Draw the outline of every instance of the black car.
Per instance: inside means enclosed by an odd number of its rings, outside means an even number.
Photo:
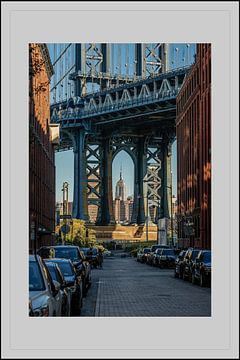
[[[150,248],[142,248],[144,249],[140,249],[137,254],[137,261],[143,263],[145,263],[147,259],[147,255],[149,254],[150,250]]]
[[[174,276],[177,277],[178,277],[182,278],[183,276],[183,263],[184,257],[186,253],[186,250],[182,250],[178,255],[175,261],[175,271]]]
[[[83,253],[78,246],[68,245],[59,245],[55,246],[43,247],[37,252],[43,258],[59,258],[70,259],[72,262],[78,275],[81,276],[83,285],[83,296],[85,296],[89,287],[91,284],[91,268],[88,262]]]
[[[160,251],[159,258],[158,263],[159,261],[159,267],[162,268],[173,268],[175,265],[175,261],[176,257],[174,249],[168,248],[170,249],[161,249]]]
[[[195,260],[200,250],[200,249],[189,248],[186,252],[186,253],[183,260],[183,279],[186,280],[192,281],[192,271],[193,263]]]
[[[82,294],[83,296],[82,282],[81,277],[78,276],[76,271],[70,259],[52,258],[50,259],[45,259],[45,263],[56,263],[59,267],[64,277],[64,279],[66,286],[70,289],[71,293],[71,315],[79,315],[81,311],[82,303]]]
[[[56,263],[49,261],[45,261],[46,264],[50,274],[53,280],[57,281],[60,285],[60,289],[62,306],[62,316],[70,316],[71,314],[71,298],[72,296],[70,288],[67,285],[64,279],[64,277],[57,263]]]
[[[81,250],[84,254],[86,258],[86,259],[91,265],[92,266],[96,268],[98,265],[99,267],[99,256],[97,248],[93,248],[89,247],[91,248],[80,248]]]
[[[150,265],[153,265],[154,254],[157,249],[165,248],[169,248],[170,247],[166,245],[162,245],[158,244],[159,245],[152,245],[150,249],[150,251],[147,255],[146,263]]]
[[[159,261],[160,255],[162,251],[162,248],[158,248],[158,250],[157,248],[153,254],[152,261],[152,265],[155,266],[159,266]]]
[[[201,250],[196,258],[193,265],[192,276],[192,283],[194,284],[199,281],[200,286],[210,285],[211,281],[211,251],[209,250]]]

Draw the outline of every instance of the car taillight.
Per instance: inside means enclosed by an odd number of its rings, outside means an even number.
[[[48,317],[49,315],[49,308],[47,305],[45,308],[44,306],[41,310],[42,315],[40,316]]]
[[[34,317],[48,317],[49,315],[49,307],[47,306],[40,308],[34,310]]]

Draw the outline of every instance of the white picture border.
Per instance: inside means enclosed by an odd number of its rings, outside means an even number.
[[[238,240],[238,109],[238,2],[2,2],[2,78],[2,254],[2,358],[238,358]],[[28,291],[28,42],[97,42],[140,42],[153,43],[161,40],[170,43],[196,43],[207,42],[212,44],[212,233],[213,257],[212,318],[166,318],[29,318],[26,298]]]

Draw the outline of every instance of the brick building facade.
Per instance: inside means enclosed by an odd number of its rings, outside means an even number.
[[[29,253],[33,252],[34,248],[34,239],[36,239],[36,249],[43,245],[51,244],[53,240],[52,232],[54,232],[55,220],[55,176],[54,149],[52,141],[52,130],[50,124],[50,80],[53,73],[53,69],[46,44],[37,44],[31,43],[29,46]]]
[[[178,243],[180,247],[186,247],[191,246],[201,248],[211,248],[211,44],[197,44],[197,48],[196,61],[191,70],[177,98],[177,116],[176,123],[178,163],[177,167],[178,183]]]

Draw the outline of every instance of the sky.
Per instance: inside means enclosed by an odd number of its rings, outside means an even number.
[[[72,150],[66,151],[56,152],[55,160],[56,168],[56,201],[62,201],[62,191],[63,182],[69,182],[69,201],[72,201],[73,197],[73,170],[74,166],[73,161],[73,154]],[[126,152],[122,151],[114,158],[112,166],[113,184],[113,196],[115,193],[115,187],[116,183],[119,179],[120,171],[122,165],[122,175],[127,187],[127,195],[133,195],[133,190],[134,174],[133,163],[129,155]],[[186,65],[187,59],[190,59],[191,64],[193,61],[196,48],[195,44],[170,44],[169,48],[169,67],[173,68]],[[122,58],[121,73],[127,73],[131,75],[134,67],[133,64],[134,59],[133,56],[133,44],[122,44],[121,57]],[[64,66],[71,67],[74,56],[71,49],[74,51],[74,47],[68,46],[68,44],[62,44],[60,49],[69,48],[65,53],[70,55],[65,59],[63,63],[59,65],[60,69],[55,67],[55,74],[52,79],[51,86],[58,81],[58,76],[62,76],[62,73]],[[173,195],[177,195],[177,165],[176,140],[173,145],[172,153]],[[120,44],[114,44],[114,49],[111,61],[116,72],[119,70],[120,61],[118,59]],[[69,83],[67,79],[66,79],[59,91],[54,94],[60,97],[58,99],[64,98],[64,94],[68,97],[72,90],[67,89]],[[57,45],[55,44],[48,44],[51,58],[53,63],[59,55]],[[53,101],[53,95],[55,90],[51,92],[51,101]],[[129,63],[126,67],[126,59],[128,59]]]

